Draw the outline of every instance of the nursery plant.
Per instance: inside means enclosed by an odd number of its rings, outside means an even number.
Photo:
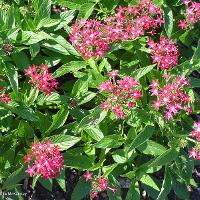
[[[200,103],[199,99],[200,75],[200,2],[191,0],[56,0],[0,0],[0,167],[0,198],[23,199],[32,199],[40,186],[48,193],[57,188],[59,192],[64,194],[64,199],[78,200],[85,199],[135,200],[146,199],[161,200],[170,199],[191,199],[191,192],[200,185],[194,175],[194,171],[198,169],[200,157]],[[72,188],[68,183],[68,171],[76,172],[77,176]],[[50,199],[44,196],[37,199]],[[59,196],[52,199],[61,199]]]

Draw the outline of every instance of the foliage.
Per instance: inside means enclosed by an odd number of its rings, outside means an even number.
[[[126,199],[140,199],[139,184],[146,192],[149,197],[159,200],[168,199],[167,195],[173,190],[179,199],[189,199],[188,185],[195,187],[196,184],[192,177],[192,172],[197,162],[188,157],[188,150],[192,148],[194,140],[189,138],[194,122],[193,115],[200,113],[199,100],[199,94],[193,89],[199,87],[199,80],[190,76],[193,71],[199,71],[200,65],[200,31],[198,22],[184,30],[178,28],[178,21],[184,18],[185,7],[180,0],[162,1],[153,0],[154,4],[162,9],[164,14],[164,23],[158,30],[156,36],[146,35],[112,44],[108,53],[99,58],[84,59],[76,48],[71,43],[69,38],[72,32],[72,25],[79,19],[97,19],[101,21],[113,14],[118,6],[139,5],[137,0],[39,0],[15,0],[11,1],[0,1],[0,89],[6,87],[0,93],[1,100],[0,105],[0,190],[21,192],[21,183],[28,177],[23,157],[29,152],[32,142],[51,140],[52,144],[58,146],[64,157],[64,166],[62,173],[55,179],[64,191],[65,168],[78,169],[81,176],[85,170],[105,176],[110,184],[118,187],[118,192],[114,194],[107,192],[110,199],[121,199],[119,177],[125,177],[130,179],[131,183]],[[152,81],[157,79],[163,88],[166,80],[162,76],[167,73],[173,78],[182,75],[189,79],[191,84],[185,90],[190,97],[192,108],[192,116],[180,111],[173,119],[167,120],[163,114],[164,110],[160,111],[152,107],[153,98],[150,92]],[[117,70],[121,79],[125,76],[133,77],[138,81],[142,96],[133,109],[126,108],[126,117],[116,118],[114,114],[106,109],[102,109],[101,103],[109,98],[108,94],[99,92],[99,86],[108,80],[108,75],[113,69]],[[168,70],[161,70],[157,65],[152,63],[151,55],[148,46],[149,37],[158,42],[161,35],[175,42],[179,51],[178,65]],[[49,74],[59,83],[58,89],[53,90],[49,94],[45,94],[39,89],[30,84],[30,78],[25,76],[24,71],[33,65],[41,66],[43,64],[48,67]],[[72,199],[78,200],[88,196],[92,185],[80,178],[72,195]],[[33,188],[37,181],[48,189],[52,189],[52,181],[33,177]],[[159,180],[155,172],[163,172],[163,177]],[[5,97],[10,101],[6,105]],[[63,12],[62,7],[66,8]]]

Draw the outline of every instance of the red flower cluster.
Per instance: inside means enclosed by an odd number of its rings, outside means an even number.
[[[110,45],[114,42],[125,40],[134,39],[145,34],[145,32],[154,35],[157,28],[162,25],[163,21],[163,15],[161,9],[152,4],[150,0],[146,0],[145,3],[140,3],[138,7],[133,6],[123,7],[119,7],[114,15],[107,18],[102,22],[95,20],[81,20],[75,23],[72,27],[72,33],[70,37],[70,40],[84,58],[98,57],[99,58],[110,50]]]
[[[36,88],[40,90],[40,91],[45,93],[46,94],[51,94],[54,90],[58,88],[58,82],[53,78],[52,74],[48,72],[48,67],[42,64],[41,66],[34,66],[36,65],[31,66],[27,69],[25,69],[25,75],[30,77],[32,79],[28,82],[31,84]]]
[[[178,76],[170,83],[168,82],[169,80],[167,79],[167,84],[163,87],[159,87],[158,80],[153,80],[150,91],[151,92],[151,96],[156,96],[158,100],[154,100],[153,104],[152,106],[157,110],[158,110],[162,107],[165,111],[165,118],[169,120],[173,118],[180,110],[184,110],[188,112],[189,114],[192,110],[192,108],[188,105],[190,102],[190,96],[186,94],[185,93],[183,89],[184,85],[189,85],[189,81],[184,77],[180,76]]]
[[[109,96],[106,101],[101,103],[101,108],[108,112],[110,108],[117,118],[125,119],[126,115],[124,108],[126,108],[130,109],[134,107],[135,107],[135,103],[136,101],[141,99],[142,95],[142,93],[139,89],[139,84],[134,78],[127,76],[124,77],[120,80],[116,80],[116,75],[117,77],[119,71],[115,70],[109,73],[112,79],[102,83],[99,87],[99,91],[101,92],[105,92],[109,93]]]
[[[195,136],[197,140],[200,141],[200,121],[196,122],[195,123],[195,127],[193,131],[192,130],[191,135],[194,139]],[[197,144],[197,148],[193,148],[193,149],[189,151],[189,157],[192,158],[197,159],[195,160],[200,160],[200,148],[199,150],[198,146]]]
[[[10,96],[10,94],[7,94],[5,93],[6,87],[2,87],[4,88],[1,88],[0,93],[0,101],[1,101],[7,104],[11,101]]]
[[[70,36],[70,40],[72,43],[74,45],[84,58],[88,58],[95,57],[101,58],[103,54],[107,53],[110,49],[110,41],[107,37],[105,33],[105,29],[104,24],[96,20],[79,20],[79,21],[75,23],[72,27],[73,32]]]
[[[26,172],[30,174],[30,176],[37,175],[42,175],[42,176],[44,179],[53,178],[57,177],[59,174],[59,172],[62,168],[64,164],[64,160],[62,155],[59,151],[59,150],[58,146],[51,146],[51,142],[49,141],[44,142],[46,143],[32,143],[31,152],[25,156],[25,163],[29,164],[28,165]]]
[[[191,133],[191,135],[194,139],[195,136],[197,140],[200,141],[200,121],[195,123],[195,128],[194,129]]]
[[[200,160],[200,150],[193,148],[193,149],[189,151],[189,158],[193,158],[197,160]]]
[[[186,28],[190,25],[193,25],[198,22],[200,22],[200,3],[194,2],[193,2],[190,0],[183,0],[184,5],[185,3],[186,9],[186,20],[180,20],[178,26],[182,29],[188,29]]]
[[[153,63],[157,63],[158,66],[163,70],[168,70],[173,66],[177,66],[178,64],[178,58],[179,52],[177,47],[174,41],[164,37],[165,36],[161,36],[160,41],[161,42],[154,42],[154,41],[150,39],[148,42],[149,48],[150,48],[150,52],[152,55]]]
[[[109,189],[115,193],[117,192],[117,188],[116,187],[114,188],[109,187],[108,182],[107,184],[107,179],[103,176],[93,176],[93,174],[88,171],[86,171],[83,176],[85,179],[87,181],[91,180],[92,182],[92,188],[90,194],[91,198],[93,198],[98,197],[98,193],[102,191],[104,191],[108,189]]]

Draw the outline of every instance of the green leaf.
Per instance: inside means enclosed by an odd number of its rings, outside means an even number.
[[[8,177],[4,182],[2,187],[3,191],[4,189],[8,189],[15,188],[19,182],[27,177],[28,177],[28,175],[25,171],[25,166],[22,166],[15,171],[9,176]]]
[[[48,17],[45,17],[47,18],[42,18],[44,19],[40,20],[37,26],[37,30],[38,30],[43,27],[46,28],[52,27],[58,25],[60,23],[60,19],[52,19]]]
[[[68,149],[73,146],[81,140],[81,138],[80,137],[70,136],[72,135],[58,134],[60,135],[55,135],[48,137],[52,143],[54,145],[58,145],[60,150],[63,151]]]
[[[128,152],[128,154],[125,150],[119,149],[118,149],[113,153],[112,157],[113,159],[116,163],[120,163],[120,164],[132,161],[136,156],[136,153],[133,153],[133,151]]]
[[[96,126],[103,121],[107,114],[107,112],[98,107],[97,107],[93,109],[91,114],[90,114],[83,118],[79,124],[78,128],[79,130],[80,131],[84,129],[89,128],[92,126]]]
[[[26,106],[22,103],[21,102],[17,103],[11,102],[10,105],[10,107],[11,105],[10,110],[18,115],[22,118],[30,121],[38,121],[38,118],[36,114],[33,109],[30,108]]]
[[[18,93],[18,73],[15,67],[13,67],[15,66],[9,63],[7,63],[6,68],[6,74],[13,89],[15,93]]]
[[[24,139],[33,138],[34,134],[34,130],[33,129],[29,124],[29,123],[23,120],[21,120],[18,127],[17,132],[18,136],[22,138],[23,137]]]
[[[30,93],[26,100],[26,104],[29,106],[33,104],[36,100],[38,98],[39,90],[34,88],[31,88]]]
[[[198,87],[196,88],[200,87],[200,80],[197,78],[190,78],[190,86],[193,88],[195,88]]]
[[[4,25],[6,25],[6,29],[9,30],[13,30],[11,29],[15,28],[15,9],[13,4],[12,6],[10,6],[7,12],[6,20],[6,24]]]
[[[90,193],[91,186],[91,182],[89,181],[87,181],[87,182],[81,177],[73,191],[71,198],[71,200],[80,200],[84,198],[84,197]]]
[[[141,153],[146,154],[152,155],[154,156],[158,156],[164,153],[167,149],[162,145],[158,143],[151,140],[148,140],[148,141],[137,147],[137,148]]]
[[[178,198],[186,200],[189,200],[189,192],[187,188],[187,185],[181,180],[180,180],[173,172],[171,176],[172,178],[172,183],[174,191]]]
[[[52,191],[52,185],[53,187],[52,183],[52,179],[48,179],[44,180],[43,178],[39,177],[38,181],[40,182],[43,187],[50,191]]]
[[[69,151],[63,154],[64,156],[65,165],[66,167],[70,167],[81,170],[84,171],[82,170],[87,170],[91,167],[93,166],[93,162],[92,161],[88,156],[80,154],[81,153],[77,153],[77,154],[72,151],[72,152],[68,150]]]
[[[136,148],[146,141],[147,140],[152,136],[155,130],[154,127],[148,125],[148,126],[145,127],[141,133],[137,135],[130,145],[129,150],[130,151]]]
[[[175,160],[178,155],[178,153],[176,149],[172,148],[173,149],[169,149],[164,153],[151,162],[148,167],[151,168],[149,167],[153,167],[165,165],[170,162],[174,160]]]
[[[112,172],[118,165],[118,163],[113,163],[115,164],[104,166],[102,169],[102,171],[105,177],[106,176],[107,177],[111,172],[112,174]]]
[[[50,17],[51,11],[51,2],[48,0],[35,0],[33,1],[33,5],[35,12],[35,17],[34,19],[35,25],[39,25],[38,24],[42,19]]]
[[[79,13],[78,18],[83,19],[88,19],[92,12],[93,12],[95,4],[93,3],[85,3],[80,6],[80,9]]]
[[[86,92],[84,96],[83,94],[79,100],[78,104],[79,106],[83,104],[87,103],[93,99],[93,98],[97,96],[98,95],[94,92],[92,92],[88,91],[89,92]]]
[[[65,48],[65,49],[68,53],[69,54],[75,55],[76,56],[80,56],[80,55],[74,48],[65,38],[60,35],[52,34],[50,34],[51,38],[51,40],[55,41],[56,42],[60,45],[63,47],[61,48]]]
[[[47,131],[45,132],[48,133],[53,132],[55,130],[59,128],[64,125],[65,122],[68,116],[69,112],[67,107],[65,106],[61,108],[53,117],[53,121],[51,125]]]
[[[36,57],[36,56],[40,51],[40,45],[37,43],[33,43],[35,44],[30,45],[30,51],[32,59],[35,57]]]
[[[119,1],[120,0],[111,0],[113,1],[102,0],[101,2],[103,6],[104,8],[105,6],[108,10],[112,10],[113,9],[118,5]]]
[[[164,17],[165,25],[164,23],[165,30],[167,34],[167,35],[170,39],[173,29],[173,14],[172,10],[168,7],[167,6],[163,6],[164,13]]]
[[[62,190],[66,192],[66,186],[65,181],[66,179],[65,174],[65,170],[62,170],[60,173],[60,174],[56,179],[57,182],[62,189]]]
[[[136,182],[133,181],[128,191],[126,198],[126,200],[134,200],[132,199],[136,200],[140,200],[140,192],[138,182],[134,183]]]
[[[168,168],[166,168],[165,173],[164,181],[163,182],[162,187],[158,196],[156,200],[161,200],[166,199],[168,194],[170,193],[172,186],[172,181],[171,174],[169,172]]]
[[[49,117],[48,114],[44,114],[38,111],[37,110],[36,116],[37,114],[38,120],[37,122],[34,122],[35,126],[35,128],[39,130],[41,133],[45,133],[51,125],[52,124],[51,121],[50,115]]]
[[[30,62],[28,57],[27,54],[22,51],[18,52],[12,54],[12,58],[15,63],[16,67],[21,70],[25,70],[24,69],[29,67],[30,66]],[[24,59],[21,59],[22,58]]]
[[[157,195],[158,196],[160,189],[157,182],[150,176],[148,175],[144,175],[141,180],[142,184],[142,188],[143,186],[146,192],[147,190],[147,193],[151,198],[156,199]]]
[[[82,78],[78,79],[74,85],[72,90],[71,95],[75,97],[76,96],[81,96],[81,95],[86,93],[88,90],[88,75],[83,76]]]
[[[123,144],[124,140],[122,136],[120,135],[119,135],[113,134],[115,135],[110,135],[106,136],[98,142],[95,145],[96,148],[117,148]]]
[[[51,37],[46,33],[42,31],[36,33],[29,31],[22,31],[21,34],[19,34],[18,38],[19,42],[25,44],[25,45],[29,45],[34,44],[46,39],[50,39]]]
[[[152,70],[156,65],[155,64],[153,65],[149,65],[149,66],[138,69],[132,72],[131,75],[136,76],[134,77],[138,80],[144,76]]]
[[[92,126],[89,128],[84,129],[90,137],[92,137],[94,140],[99,141],[104,137],[104,135],[102,131],[101,131],[99,127],[92,127]]]
[[[200,41],[199,39],[198,45],[192,58],[192,60],[199,59],[200,59]]]
[[[86,65],[85,61],[72,61],[68,63],[64,65],[63,65],[56,70],[53,74],[54,77],[57,78],[64,75],[68,73],[71,73],[79,71],[81,69],[86,68],[87,64]]]

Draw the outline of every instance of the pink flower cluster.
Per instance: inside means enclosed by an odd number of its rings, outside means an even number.
[[[58,82],[53,78],[52,74],[48,72],[48,67],[42,64],[41,66],[34,66],[36,65],[31,66],[27,69],[25,69],[25,75],[30,77],[32,79],[28,82],[31,84],[36,88],[40,90],[40,91],[45,93],[46,94],[51,94],[54,90],[58,88]]]
[[[168,70],[173,66],[177,66],[178,64],[178,60],[179,52],[177,47],[174,41],[164,37],[165,36],[161,36],[159,42],[154,42],[151,38],[148,42],[148,44],[150,51],[150,52],[152,55],[153,63],[157,63],[158,66],[163,70]]]
[[[169,83],[169,78],[168,76],[166,80],[167,82],[163,87],[159,87],[159,85],[158,80],[153,80],[151,86],[150,84],[151,90],[150,88],[151,96],[156,96],[157,99],[153,101],[153,105],[152,105],[156,110],[160,110],[162,108],[165,112],[164,117],[169,120],[173,118],[179,111],[183,110],[189,113],[191,113],[193,109],[189,106],[190,104],[190,96],[186,94],[183,87],[186,85],[189,85],[189,81],[184,77],[180,76],[175,77],[171,82],[173,83]]]
[[[142,93],[139,89],[140,84],[133,78],[128,76],[126,76],[119,80],[116,80],[117,74],[118,76],[118,72],[119,71],[115,70],[111,72],[110,71],[109,75],[112,79],[105,82],[103,82],[99,87],[99,91],[102,92],[106,92],[110,95],[109,96],[106,101],[101,103],[101,108],[108,112],[109,108],[115,115],[117,119],[118,118],[125,119],[126,115],[125,108],[131,109],[135,107],[135,105],[136,101],[141,99],[142,95]]]
[[[195,127],[193,131],[192,130],[191,135],[194,139],[194,137],[198,140],[196,141],[200,141],[200,121],[196,122],[195,123]],[[192,158],[197,159],[195,160],[200,160],[200,150],[197,146],[197,148],[193,148],[193,149],[189,151],[189,157]]]
[[[6,87],[2,87],[4,88],[1,88],[0,93],[0,101],[1,101],[7,104],[11,101],[10,96],[10,94],[7,94],[5,93]]]
[[[186,9],[186,20],[180,20],[178,26],[182,29],[187,29],[188,26],[193,25],[198,22],[200,22],[200,3],[194,2],[193,2],[190,0],[183,0],[184,5],[185,3]]]
[[[200,121],[195,123],[195,128],[194,129],[191,133],[191,135],[194,139],[195,136],[197,140],[200,141]]]
[[[107,180],[104,176],[99,176],[101,175],[96,176],[92,176],[94,175],[88,171],[86,171],[83,176],[84,177],[86,181],[92,181],[92,188],[90,194],[91,198],[93,198],[98,197],[98,193],[102,191],[104,191],[108,189],[109,189],[114,193],[118,192],[116,187],[113,188],[109,187]]]
[[[72,43],[85,59],[86,58],[96,57],[100,58],[109,51],[112,43],[124,40],[131,40],[143,35],[146,33],[154,35],[157,28],[163,24],[163,15],[161,9],[152,4],[150,0],[146,0],[144,3],[140,3],[138,7],[133,6],[129,5],[128,7],[119,7],[114,15],[107,18],[102,22],[95,20],[80,20],[75,23],[72,27],[72,33],[70,36],[70,40]]]
[[[26,155],[24,159],[25,159],[25,163],[29,164],[28,165],[28,167],[26,171],[30,176],[37,175],[42,175],[42,176],[44,179],[53,178],[57,177],[64,164],[64,160],[62,155],[59,150],[58,146],[51,146],[51,142],[47,140],[45,143],[32,143],[31,152]]]

